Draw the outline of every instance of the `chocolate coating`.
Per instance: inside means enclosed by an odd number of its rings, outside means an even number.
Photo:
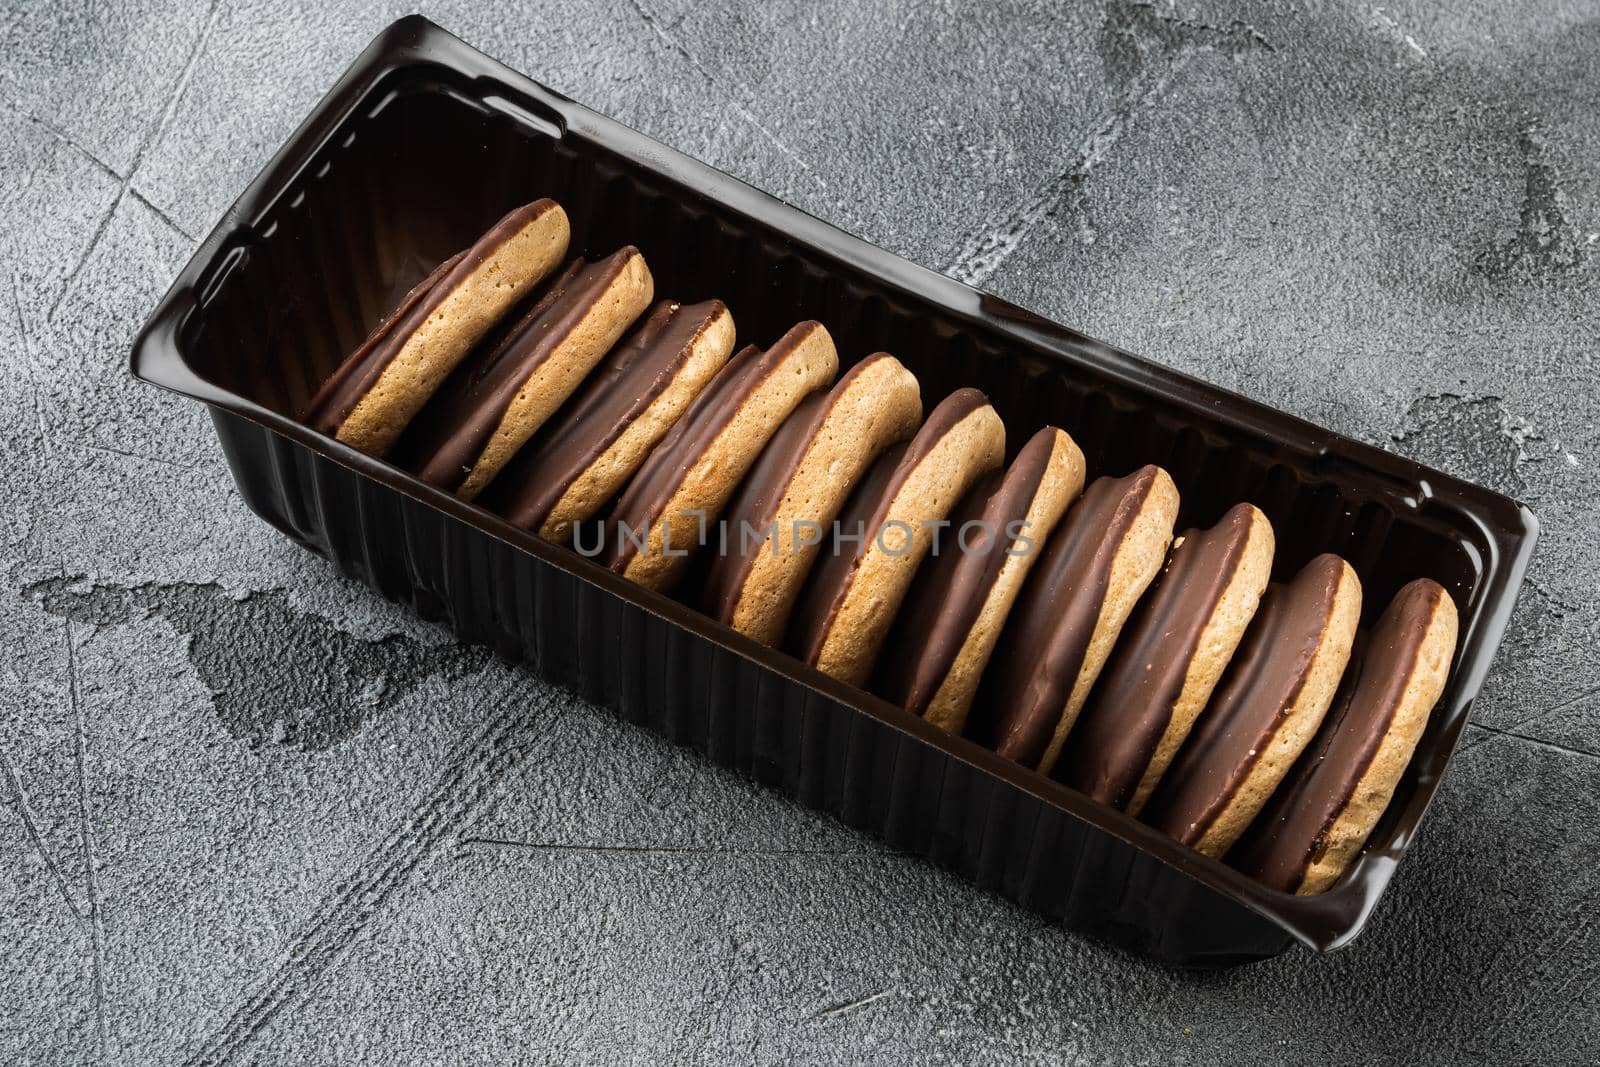
[[[496,249],[538,217],[558,207],[553,200],[542,199],[511,210],[465,250],[448,259],[419,284],[330,377],[309,406],[304,421],[318,431],[333,435],[415,332],[430,317],[447,296],[490,257]]]
[[[656,523],[690,469],[732,421],[750,397],[818,324],[808,321],[796,325],[764,352],[752,344],[734,355],[693,402],[665,438],[655,448],[625,490],[607,523],[605,545],[598,560],[620,574],[639,551],[634,537],[617,535],[619,525],[641,535]],[[703,521],[709,526],[717,517],[708,514]]]
[[[441,281],[465,256],[466,252],[459,252],[438,265],[421,281],[411,288],[399,302],[321,386],[309,404],[302,421],[323,433],[333,435],[365,392],[370,388],[403,344],[405,338],[395,336],[399,324],[407,320],[423,301],[435,295]]]
[[[827,393],[813,394],[801,402],[769,442],[724,513],[726,525],[719,551],[708,576],[705,594],[705,611],[724,622],[731,622],[756,554],[769,550],[767,540],[743,537],[743,522],[755,530],[763,530],[776,519],[776,510],[807,452],[836,404],[865,370],[881,359],[892,358],[886,353],[874,353],[850,369]]]
[[[1071,694],[1104,604],[1117,552],[1148,498],[1160,472],[1153,464],[1121,478],[1101,477],[1091,484],[1066,513],[1034,568],[989,665],[982,703],[998,710],[993,737],[998,754],[1033,768],[1043,758]]]
[[[1319,732],[1242,839],[1227,856],[1229,863],[1271,888],[1293,893],[1306,876],[1321,840],[1350,801],[1383,742],[1402,701],[1444,590],[1432,581],[1420,579],[1405,586],[1386,609],[1363,647],[1359,638],[1339,692]]]
[[[1326,553],[1309,562],[1290,583],[1270,585],[1245,636],[1211,702],[1151,798],[1144,819],[1185,845],[1196,845],[1228,807],[1300,695],[1332,618],[1344,566],[1341,557]]]
[[[863,536],[849,549],[844,538],[825,535],[820,560],[800,598],[791,623],[791,642],[796,655],[815,666],[834,620],[851,586],[858,560],[878,536],[898,492],[912,472],[960,421],[989,403],[984,393],[969,387],[955,391],[935,408],[910,443],[890,449],[877,461],[853,493],[837,518],[837,529],[847,537]]]
[[[982,478],[953,509],[951,522],[937,542],[939,550],[919,571],[903,605],[883,659],[882,694],[919,716],[925,714],[965,644],[1014,545],[1013,524],[1026,520],[1049,465],[1058,431],[1047,427],[1034,435],[1005,472],[994,471]],[[1018,551],[1043,552],[1045,547],[1036,538]],[[970,523],[979,523],[964,540],[960,532]]]
[[[418,416],[399,449],[424,482],[453,491],[464,482],[519,392],[528,380],[591,312],[637,250],[628,246],[593,264],[577,258],[545,286],[528,311],[493,344],[480,347],[458,367]]]
[[[496,480],[495,508],[513,524],[537,531],[575,481],[598,460],[670,385],[691,354],[694,342],[727,307],[718,299],[686,306],[662,300],[586,380],[574,397],[534,435]]]
[[[1156,590],[1144,602],[1084,710],[1057,768],[1062,781],[1096,800],[1122,810],[1129,804],[1168,726],[1201,637],[1238,566],[1252,527],[1252,510],[1243,503],[1230,510],[1217,525],[1208,530],[1190,529],[1173,550]]]

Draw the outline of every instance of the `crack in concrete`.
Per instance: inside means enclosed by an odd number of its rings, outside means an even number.
[[[507,839],[472,837],[460,839],[457,848],[464,851],[478,848],[501,849],[539,852],[589,854],[726,856],[783,857],[871,857],[904,855],[888,849],[789,849],[735,848],[712,846],[620,845],[578,843],[540,842]]]
[[[35,417],[39,430],[39,441],[48,443],[50,439],[44,419],[40,385],[34,359],[34,344],[26,319],[26,313],[20,297],[19,274],[14,271],[11,276],[11,291],[13,308],[23,349],[23,364],[28,379]]]
[[[1176,14],[1162,14],[1161,5],[1145,0],[1136,0],[1121,6],[1126,13],[1125,18],[1129,28],[1142,23],[1139,28],[1145,33],[1154,28],[1158,35],[1170,37],[1174,42],[1173,47],[1182,47],[1184,41],[1224,39],[1240,41],[1270,51],[1275,50],[1266,37],[1251,24],[1241,19],[1234,19],[1221,25],[1183,17]],[[1174,6],[1168,5],[1168,10],[1175,10]]]
[[[130,186],[128,195],[156,216],[177,234],[187,240],[192,244],[199,244],[199,239],[191,234],[181,226],[162,209],[151,201],[136,189]]]
[[[1465,752],[1497,736],[1507,737],[1556,748],[1576,754],[1592,755],[1600,759],[1600,753],[1552,742],[1523,733],[1526,728],[1576,706],[1600,696],[1600,687],[1590,687],[1537,713],[1514,722],[1507,726],[1490,726],[1475,722],[1468,723],[1489,735],[1461,744],[1459,751]]]
[[[1516,732],[1512,730],[1488,726],[1471,721],[1468,726],[1485,732],[1493,736],[1520,741],[1533,746],[1552,750],[1571,756],[1600,760],[1600,752],[1572,746]],[[1484,738],[1461,746],[1457,754],[1466,752],[1493,738]]]
[[[845,1002],[820,1010],[812,1016],[813,1020],[819,1020],[831,1018],[863,1008],[883,999],[893,995],[895,991],[890,988],[876,993]]]
[[[724,97],[737,114],[782,153],[796,164],[823,189],[828,189],[826,181],[811,167],[801,155],[792,149],[754,115],[744,103],[724,83],[730,80],[719,76],[706,67],[695,54],[673,31],[682,20],[681,18],[670,28],[662,24],[660,18],[639,0],[628,0],[641,20],[663,43],[683,57],[698,74]],[[732,84],[747,98],[753,95],[745,86],[734,80]]]
[[[82,580],[61,578],[32,583],[22,593],[52,614],[95,627],[126,624],[157,614],[186,637],[189,662],[212,695],[213,708],[229,734],[255,744],[273,743],[309,752],[323,751],[355,734],[369,716],[387,711],[431,677],[460,678],[481,669],[493,659],[488,650],[450,642],[430,647],[402,634],[367,640],[342,631],[320,617],[293,610],[285,591],[271,590],[236,599],[214,584],[82,585]]]
[[[161,116],[138,146],[126,176],[122,177],[120,187],[109,208],[98,224],[88,243],[63,282],[46,316],[47,321],[54,322],[59,308],[94,251],[122,201],[130,192],[132,185],[147,152],[167,129],[187,88],[195,67],[217,23],[221,8],[221,0],[211,0],[205,25],[192,47],[180,72]],[[182,230],[173,225],[181,235]]]
[[[1107,74],[1123,89],[1067,165],[1011,208],[999,225],[968,235],[944,269],[949,276],[976,287],[993,275],[1041,223],[1075,213],[1085,197],[1085,183],[1123,138],[1134,119],[1158,102],[1187,58],[1196,52],[1213,51],[1237,57],[1255,49],[1274,50],[1265,37],[1242,20],[1220,27],[1161,13],[1152,3],[1107,3],[1099,49]],[[1092,228],[1085,222],[1079,232],[1087,244],[1096,239]]]
[[[0,105],[17,117],[43,130],[53,138],[82,155],[98,169],[118,182],[126,180],[124,176],[90,150],[76,141],[70,134],[46,120],[32,113],[9,99],[0,99]]]
[[[74,918],[81,922],[85,917],[74,898],[70,884],[44,840],[30,811],[28,796],[22,779],[4,752],[0,750],[0,772],[9,783],[13,798],[0,798],[0,803],[14,806],[30,844],[38,852]]]
[[[1564,618],[1568,613],[1584,613],[1587,609],[1571,602],[1555,593],[1546,583],[1531,575],[1525,578],[1525,584],[1549,605],[1558,617]]]
[[[0,100],[0,105],[17,117],[36,126],[93,164],[96,168],[125,189],[126,193],[168,226],[177,234],[192,245],[198,245],[200,239],[183,227],[169,214],[132,186],[133,176],[124,174],[80,144],[67,132],[9,101]],[[83,267],[79,264],[69,276],[69,280],[77,274],[77,270]],[[93,249],[92,244],[85,252],[85,260]],[[112,213],[116,213],[117,203],[112,201]]]
[[[501,710],[448,760],[446,770],[424,796],[365,857],[350,874],[338,881],[304,930],[286,947],[283,965],[253,981],[243,1001],[187,1062],[191,1064],[222,1064],[234,1060],[283,1011],[306,1000],[326,973],[335,966],[395,897],[409,885],[420,868],[441,852],[457,830],[479,814],[495,788],[528,749],[523,736],[532,722],[552,707],[558,697],[544,692],[533,709],[518,702]]]
[[[1534,280],[1576,272],[1584,266],[1592,253],[1592,239],[1582,240],[1569,218],[1570,204],[1548,144],[1544,138],[1537,119],[1529,119],[1518,132],[1517,143],[1524,172],[1524,191],[1517,230],[1511,237],[1479,254],[1477,270],[1494,280],[1522,277]]]
[[[139,453],[85,441],[76,437],[67,437],[64,442],[71,446],[90,451],[169,466],[178,469],[198,473],[211,473],[206,468],[166,457]]]
[[[1600,695],[1600,687],[1593,687],[1529,717],[1521,719],[1502,729],[1508,733],[1519,731],[1594,698]]]
[[[96,872],[97,864],[93,841],[93,831],[89,810],[86,765],[88,738],[78,687],[76,661],[70,620],[63,618],[62,624],[66,648],[69,697],[75,723],[75,758],[81,842],[84,856],[93,956],[93,984],[95,996],[96,1030],[103,1060],[109,1062],[110,1045],[106,1007],[104,932]]]
[[[1405,32],[1397,21],[1387,14],[1382,7],[1371,8],[1372,25],[1397,42],[1405,45],[1416,58],[1424,60],[1428,59],[1428,53],[1411,34]]]
[[[88,261],[110,223],[125,194],[126,180],[101,217],[97,221],[96,226],[82,252],[62,282],[60,289],[46,314],[46,321],[54,324],[59,306],[71,290],[84,266]]]

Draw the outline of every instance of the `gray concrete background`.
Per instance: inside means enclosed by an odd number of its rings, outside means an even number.
[[[268,531],[237,501],[202,412],[129,381],[124,358],[134,331],[202,234],[368,39],[406,7],[360,0],[7,3],[0,19],[0,496],[0,1062],[604,1061],[1589,1062],[1600,1060],[1600,609],[1600,365],[1600,5],[1590,2],[1215,3],[690,5],[679,0],[576,0],[426,5],[436,21],[537,79],[864,237],[1170,365],[1521,497],[1544,519],[1545,537],[1511,634],[1430,819],[1365,938],[1330,959],[1299,952],[1230,974],[1177,974],[1091,943],[697,761],[410,619]]]

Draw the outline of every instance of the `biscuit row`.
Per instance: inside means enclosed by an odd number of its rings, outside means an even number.
[[[678,588],[700,548],[708,549],[700,600],[708,614],[841,680],[871,689],[945,730],[966,735],[1288,893],[1322,892],[1350,865],[1386,807],[1445,682],[1456,639],[1455,605],[1438,585],[1422,579],[1403,588],[1369,634],[1359,633],[1361,584],[1345,560],[1320,555],[1286,583],[1272,584],[1273,527],[1254,505],[1238,504],[1214,526],[1172,537],[1180,500],[1171,476],[1156,466],[1086,484],[1084,455],[1063,429],[1043,428],[1005,466],[1006,428],[981,392],[959,388],[925,415],[917,379],[889,353],[873,353],[840,376],[836,346],[820,322],[800,322],[769,347],[735,350],[736,324],[723,302],[655,303],[654,280],[636,248],[564,266],[570,226],[560,206],[546,199],[518,208],[415,287],[328,379],[304,413],[307,424],[588,556],[645,587]]]

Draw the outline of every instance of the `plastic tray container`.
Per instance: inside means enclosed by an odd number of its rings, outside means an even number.
[[[1370,916],[1434,794],[1504,630],[1537,533],[1534,517],[1520,504],[1121,352],[880,250],[564,98],[486,57],[422,18],[406,17],[378,36],[195,252],[142,331],[131,361],[136,377],[207,403],[243,500],[266,521],[369,586],[626,718],[1066,924],[1182,965],[1222,965],[1273,956],[1297,940],[1322,952],[1349,943]],[[1084,449],[1091,477],[1157,461],[1171,471],[1182,493],[1181,525],[1212,522],[1236,500],[1254,501],[1275,523],[1280,577],[1326,549],[1346,555],[1364,580],[1369,619],[1407,579],[1427,575],[1447,587],[1461,608],[1461,638],[1452,677],[1391,806],[1358,863],[1331,892],[1303,899],[1269,890],[1128,817],[740,636],[680,602],[644,589],[293,421],[313,390],[407,286],[514,205],[539,196],[557,198],[572,218],[574,251],[600,255],[628,242],[642,248],[663,295],[690,302],[720,296],[734,311],[742,342],[768,343],[802,317],[826,323],[846,364],[880,348],[896,353],[918,376],[929,404],[962,384],[985,390],[1006,422],[1013,449],[1048,421],[1066,428]]]

